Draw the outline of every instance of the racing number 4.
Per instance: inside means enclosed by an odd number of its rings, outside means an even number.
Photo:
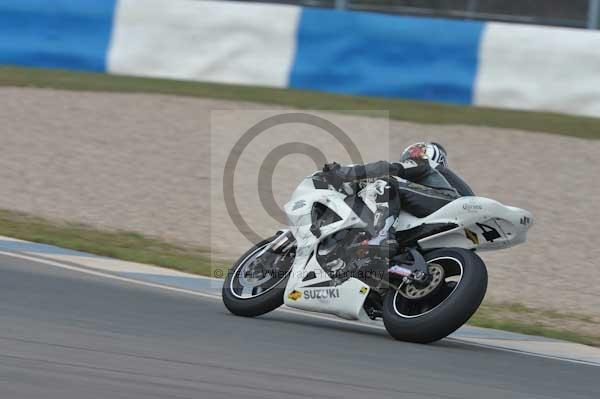
[[[488,225],[480,223],[476,223],[477,226],[482,230],[482,234],[485,239],[489,242],[493,242],[496,239],[500,238],[501,236],[496,229]]]

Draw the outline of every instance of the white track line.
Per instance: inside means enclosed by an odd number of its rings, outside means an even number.
[[[191,290],[124,277],[89,269],[84,267],[80,267],[69,265],[55,261],[35,257],[22,254],[3,251],[0,250],[0,255],[23,259],[64,269],[115,280],[175,292],[211,299],[221,300],[221,295],[209,294]],[[594,366],[600,366],[600,364],[592,362],[554,356],[490,345],[468,341],[453,337],[446,339],[468,345],[489,349],[493,349],[508,352],[573,363]],[[382,326],[330,317],[283,307],[275,310],[279,312],[289,313],[322,320],[343,324],[370,328],[380,330],[386,329]],[[209,279],[219,280],[214,278]]]

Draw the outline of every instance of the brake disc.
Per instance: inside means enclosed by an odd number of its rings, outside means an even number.
[[[418,286],[413,283],[406,284],[400,288],[399,293],[404,297],[411,300],[419,299],[424,297],[434,292],[441,284],[445,276],[445,272],[442,266],[438,264],[428,264],[428,270],[431,276],[431,280],[427,285],[423,286]]]

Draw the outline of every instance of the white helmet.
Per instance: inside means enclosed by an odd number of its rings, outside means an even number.
[[[447,154],[445,149],[440,144],[433,142],[420,142],[408,146],[402,153],[400,160],[401,162],[410,159],[420,158],[421,159],[427,159],[431,167],[435,168],[440,164],[447,167]]]

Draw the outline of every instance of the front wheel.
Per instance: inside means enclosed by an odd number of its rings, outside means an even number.
[[[386,329],[395,339],[418,343],[428,343],[439,340],[447,336],[463,325],[476,311],[484,298],[487,287],[487,271],[484,263],[474,252],[458,248],[446,248],[430,252],[425,257],[432,279],[428,286],[416,286],[412,284],[400,284],[398,289],[390,288],[384,297],[383,312],[383,318]]]
[[[295,246],[292,240],[286,243],[280,243],[287,238],[281,235],[272,237],[261,242],[254,246],[248,251],[232,266],[225,279],[222,291],[222,299],[228,310],[234,314],[247,317],[254,317],[272,311],[283,304],[283,295],[295,255]],[[280,240],[278,251],[270,250],[271,246],[276,247],[274,240]]]

